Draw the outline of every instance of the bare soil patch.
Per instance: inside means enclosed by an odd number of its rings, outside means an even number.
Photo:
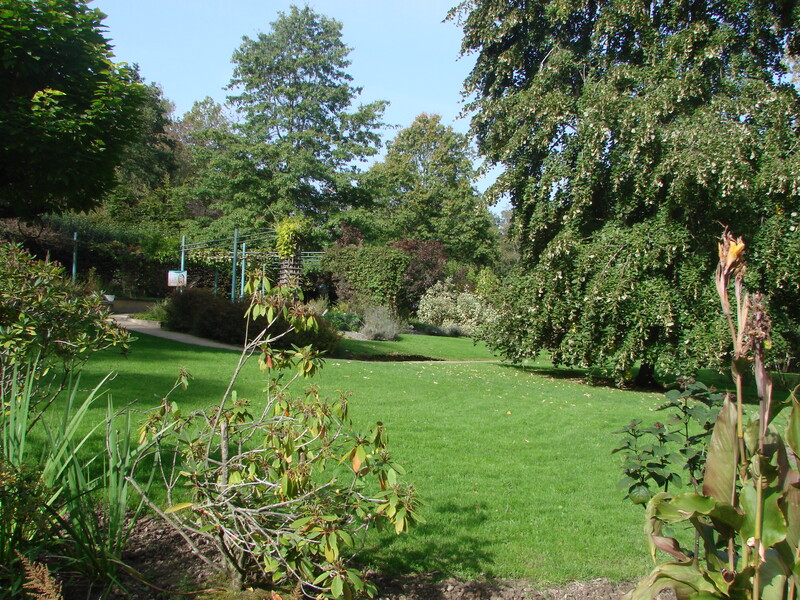
[[[144,576],[150,585],[131,577],[125,577],[126,591],[115,590],[110,597],[137,600],[160,600],[205,597],[222,591],[220,581],[215,581],[210,567],[194,554],[182,538],[159,518],[142,518],[133,532],[123,560]],[[377,600],[617,600],[634,585],[630,582],[611,582],[605,579],[572,582],[561,586],[543,587],[524,580],[463,581],[455,579],[442,580],[441,575],[386,576],[372,573],[369,578],[378,586]],[[64,588],[65,600],[79,600],[100,598],[102,590],[80,583],[75,583]],[[269,598],[269,594],[245,593],[238,596],[226,595],[225,598]]]

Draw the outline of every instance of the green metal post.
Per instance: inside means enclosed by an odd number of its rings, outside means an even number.
[[[244,298],[245,289],[246,271],[246,242],[242,244],[241,272],[240,283],[240,298]]]
[[[233,249],[232,272],[231,297],[231,301],[235,303],[236,297],[236,286],[237,266],[238,236],[238,228],[234,228],[234,232]]]
[[[78,244],[77,246],[78,233],[74,231],[73,238],[73,252],[72,275],[72,283],[74,284],[76,283],[77,267],[77,262]]]

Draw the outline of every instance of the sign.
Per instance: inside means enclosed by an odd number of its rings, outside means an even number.
[[[168,275],[167,284],[170,287],[182,287],[186,286],[187,280],[187,272],[185,271],[171,270],[173,271],[168,271]]]

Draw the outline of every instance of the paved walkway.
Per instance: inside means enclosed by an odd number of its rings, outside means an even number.
[[[222,343],[197,337],[189,334],[175,332],[161,329],[160,324],[156,321],[150,321],[130,318],[129,314],[113,314],[112,317],[120,326],[132,332],[140,333],[171,340],[187,344],[191,344],[205,347],[237,351],[241,351],[242,347]]]

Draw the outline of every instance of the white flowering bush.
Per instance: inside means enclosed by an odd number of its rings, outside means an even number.
[[[493,321],[497,315],[495,310],[486,299],[479,295],[468,291],[459,291],[455,286],[451,278],[438,282],[429,288],[420,300],[417,318],[425,324],[439,328],[448,335],[463,335],[471,337],[477,336],[480,328]]]

